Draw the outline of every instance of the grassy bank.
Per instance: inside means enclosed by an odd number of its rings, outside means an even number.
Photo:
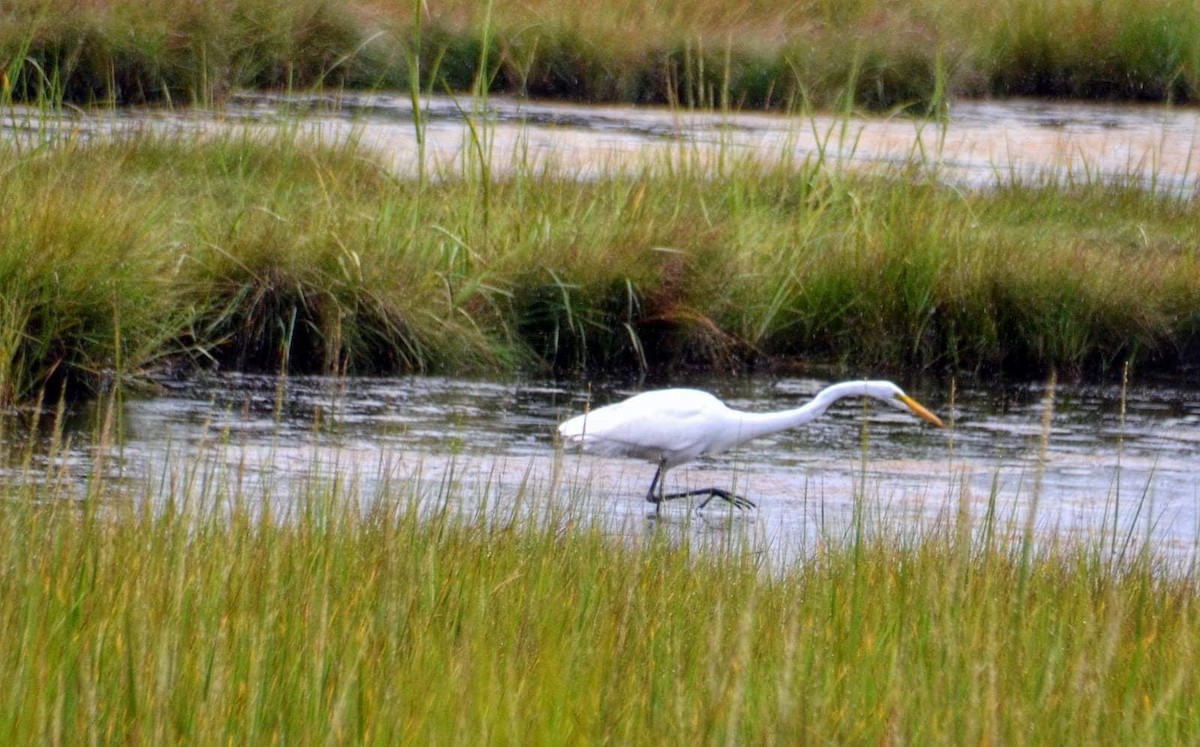
[[[123,0],[79,4],[65,0],[14,0],[0,18],[0,64],[17,98],[49,97],[77,102],[216,101],[233,88],[345,86],[468,90],[480,79],[488,90],[589,101],[644,102],[751,108],[912,106],[921,111],[938,111],[948,96],[1052,95],[1184,102],[1195,100],[1200,84],[1200,11],[1194,2],[1175,0],[1096,2],[1081,0],[944,3],[940,0],[797,3],[720,0],[688,3],[640,2],[598,9],[591,4],[547,0],[417,3],[250,0],[171,1],[150,5]]]
[[[1050,368],[1100,376],[1132,357],[1143,372],[1193,363],[1200,315],[1197,203],[1122,185],[1041,182],[970,194],[937,185],[909,170],[852,176],[816,163],[776,167],[728,158],[721,167],[649,159],[641,171],[582,182],[521,162],[502,178],[450,172],[422,182],[394,179],[355,143],[325,147],[288,133],[271,139],[233,135],[203,140],[146,135],[44,148],[5,147],[0,188],[0,321],[0,390],[8,403],[61,391],[61,384],[85,393],[170,361],[262,370],[374,373],[417,371],[625,370],[833,362],[853,370],[896,370],[1038,376]]]
[[[418,502],[455,505],[461,497],[394,482],[379,496],[357,494],[351,476],[313,482],[284,517],[262,512],[270,503],[239,488],[200,490],[195,467],[177,459],[150,486],[106,484],[96,475],[80,501],[56,478],[0,483],[0,673],[6,685],[0,704],[0,736],[13,745],[57,741],[235,743],[285,742],[558,743],[922,743],[1186,744],[1200,739],[1200,618],[1195,578],[1161,572],[1150,556],[1109,563],[1106,548],[1044,546],[1028,554],[997,525],[974,535],[954,522],[918,531],[884,526],[825,537],[818,552],[788,568],[772,568],[769,558],[739,550],[735,528],[727,552],[700,552],[665,526],[634,543],[621,542],[574,520],[574,507],[547,508],[550,491],[532,484],[524,502],[551,519],[547,528],[447,514],[419,517]],[[143,497],[170,484],[170,500],[155,510],[144,508]]]

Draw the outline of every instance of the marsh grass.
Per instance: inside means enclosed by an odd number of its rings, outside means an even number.
[[[159,250],[166,241],[167,220],[157,206],[111,191],[121,166],[112,163],[84,171],[64,169],[48,173],[39,153],[20,155],[21,169],[10,161],[0,182],[2,249],[0,253],[0,372],[0,403],[7,405],[40,395],[54,402],[72,380],[94,388],[104,380],[119,381],[172,348],[186,319],[163,289],[171,282],[173,257]]]
[[[81,102],[214,102],[236,88],[354,87],[468,91],[478,88],[542,97],[731,108],[901,108],[925,114],[942,112],[948,97],[966,95],[1045,95],[1183,102],[1194,100],[1200,78],[1200,16],[1193,4],[1166,0],[1095,3],[1079,0],[946,3],[935,0],[803,4],[714,0],[704,3],[627,3],[610,10],[579,2],[406,3],[251,0],[195,3],[173,0],[148,6],[127,0],[108,0],[80,6],[61,0],[21,0],[9,3],[0,22],[0,59],[17,99]]]
[[[13,94],[21,100],[56,99],[79,103],[108,102],[122,104],[165,102],[184,105],[220,101],[232,87],[305,88],[348,84],[371,85],[370,72],[387,66],[379,60],[364,68],[359,61],[387,53],[353,15],[340,5],[316,0],[294,3],[250,2],[214,3],[167,2],[150,5],[128,2],[78,4],[39,1],[10,3],[0,24],[0,63],[6,64]]]
[[[754,552],[733,533],[721,548],[701,548],[666,525],[635,540],[615,540],[587,518],[588,498],[545,484],[527,481],[520,502],[543,520],[508,520],[488,510],[457,512],[466,489],[450,475],[438,482],[397,480],[370,491],[348,474],[315,474],[286,507],[233,478],[207,488],[205,457],[183,455],[144,481],[91,479],[81,498],[65,476],[32,481],[7,471],[0,488],[0,635],[0,735],[13,744],[66,740],[227,742],[291,741],[552,742],[921,742],[1188,743],[1200,728],[1195,698],[1200,635],[1195,578],[1142,551],[1115,559],[1106,546],[1045,541],[1034,548],[994,519],[975,532],[963,515],[917,529],[857,515],[855,531],[827,531],[809,554],[784,567]]]
[[[1186,364],[1200,314],[1195,201],[1130,184],[1045,178],[972,193],[942,186],[909,167],[854,175],[818,160],[771,165],[729,152],[716,161],[684,151],[580,181],[517,152],[511,165],[482,171],[489,143],[459,166],[431,165],[426,179],[398,180],[356,139],[333,144],[287,128],[271,136],[246,132],[200,138],[146,133],[5,146],[0,274],[5,326],[0,331],[0,382],[7,402],[90,393],[165,363],[187,361],[244,369],[316,372],[669,370],[683,366],[726,367],[805,361],[871,368],[1037,375],[1053,367],[1072,374],[1106,375],[1134,356],[1148,370]]]

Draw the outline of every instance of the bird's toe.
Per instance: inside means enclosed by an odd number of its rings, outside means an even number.
[[[756,504],[743,496],[734,495],[730,498],[730,502],[736,507],[744,510],[756,508]]]

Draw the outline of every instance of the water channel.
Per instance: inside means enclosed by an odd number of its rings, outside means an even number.
[[[1132,386],[1124,400],[1117,386],[1058,386],[1046,426],[1048,400],[1043,386],[963,388],[951,400],[946,385],[918,385],[909,391],[954,424],[939,432],[898,412],[844,404],[810,427],[776,435],[671,473],[676,486],[730,486],[759,503],[758,510],[739,514],[713,505],[700,516],[681,505],[655,520],[643,498],[652,465],[564,452],[553,441],[554,425],[582,408],[589,397],[598,405],[633,392],[633,388],[544,381],[484,381],[440,378],[338,379],[208,375],[185,381],[162,381],[159,395],[126,401],[119,422],[121,446],[98,463],[84,427],[63,461],[82,480],[99,468],[122,480],[166,486],[200,462],[201,480],[229,481],[285,508],[312,478],[348,480],[364,495],[415,485],[420,496],[456,496],[465,503],[534,512],[585,501],[589,519],[622,536],[664,526],[707,542],[722,542],[733,529],[771,557],[787,559],[848,528],[858,507],[877,523],[919,526],[967,512],[978,524],[990,510],[1002,521],[1021,526],[1031,514],[1041,537],[1110,536],[1121,544],[1141,542],[1190,563],[1200,542],[1200,389],[1187,382]],[[1193,109],[1020,101],[955,103],[948,122],[924,123],[902,118],[797,117],[584,107],[493,98],[481,105],[442,97],[423,102],[427,168],[464,168],[471,152],[466,117],[486,120],[494,174],[515,163],[545,163],[583,177],[644,163],[647,153],[746,154],[767,159],[820,157],[848,169],[917,163],[943,179],[974,187],[1041,175],[1132,180],[1153,188],[1194,192],[1200,165],[1200,112]],[[51,121],[19,107],[0,116],[0,135],[33,140],[66,132],[86,138],[139,129],[201,134],[243,128],[291,127],[321,138],[357,138],[398,174],[412,174],[418,160],[412,106],[405,96],[361,95],[330,97],[242,94],[219,112],[154,110],[67,113]],[[793,407],[815,393],[826,380],[745,378],[687,381],[715,391],[735,407],[760,410]]]
[[[126,401],[119,423],[119,449],[111,449],[101,462],[109,474],[162,501],[173,485],[192,480],[193,490],[212,496],[222,491],[272,503],[274,512],[284,516],[308,487],[336,480],[365,503],[408,495],[432,507],[451,499],[455,512],[581,516],[620,536],[636,535],[663,527],[704,543],[748,538],[753,548],[780,561],[802,555],[824,540],[846,537],[858,508],[871,526],[919,530],[966,513],[978,527],[990,510],[1001,528],[1020,530],[1031,517],[1040,537],[1057,539],[1103,539],[1119,548],[1148,544],[1176,561],[1191,562],[1200,543],[1200,390],[1154,385],[1130,386],[1123,403],[1120,386],[1057,385],[1052,401],[1043,385],[968,387],[952,392],[943,384],[916,384],[908,389],[952,424],[942,432],[890,407],[844,401],[814,423],[672,470],[670,489],[715,486],[735,489],[759,504],[756,511],[738,512],[716,501],[699,514],[688,505],[670,505],[659,518],[644,500],[653,465],[563,450],[553,437],[556,424],[591,403],[604,404],[640,390],[637,386],[585,386],[576,382],[478,380],[434,377],[338,378],[211,374],[183,381],[162,381],[159,395]],[[740,377],[676,382],[707,388],[742,410],[780,409],[801,404],[829,382],[825,379]],[[82,482],[98,465],[84,425],[67,461]]]
[[[1165,191],[1195,192],[1200,174],[1200,109],[1148,105],[1015,100],[954,102],[945,121],[934,122],[902,116],[785,115],[738,112],[729,113],[637,107],[586,106],[496,97],[481,101],[432,95],[421,102],[425,168],[431,174],[445,174],[472,167],[480,152],[486,153],[494,176],[518,168],[561,170],[582,178],[622,169],[641,169],[656,158],[712,163],[743,155],[769,162],[821,159],[827,166],[848,168],[917,167],[940,179],[971,187],[1051,176],[1066,179],[1118,179]],[[355,138],[400,176],[414,176],[419,159],[412,100],[405,94],[282,95],[245,92],[235,95],[220,109],[134,109],[95,111],[69,110],[49,119],[45,111],[16,107],[0,114],[0,135],[34,140],[61,133],[86,137],[141,130],[188,134],[251,131],[299,133],[331,143]],[[486,140],[482,151],[473,144],[472,128]]]

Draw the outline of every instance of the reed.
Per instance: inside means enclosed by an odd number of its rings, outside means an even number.
[[[1197,740],[1200,632],[1195,578],[1142,551],[1113,561],[1106,544],[1040,542],[1033,552],[1001,523],[965,532],[956,518],[920,529],[867,519],[852,533],[827,528],[813,552],[784,567],[747,550],[734,529],[720,550],[701,548],[666,525],[633,542],[612,539],[586,519],[605,499],[529,481],[517,503],[531,509],[534,520],[505,515],[509,509],[456,512],[458,504],[510,505],[501,496],[471,495],[451,478],[429,482],[397,478],[369,490],[351,474],[312,473],[287,505],[230,475],[220,478],[202,456],[176,455],[157,476],[115,482],[94,478],[83,492],[62,476],[36,480],[6,472],[0,487],[0,636],[0,735],[12,744],[66,740],[188,742],[330,741],[513,742],[923,742],[1188,743]]]
[[[489,90],[543,97],[734,108],[863,107],[937,113],[951,96],[1054,95],[1182,102],[1194,100],[1200,78],[1200,14],[1192,3],[1167,0],[1096,3],[1080,0],[945,3],[938,0],[806,4],[712,0],[702,3],[634,2],[601,11],[583,2],[408,3],[248,0],[143,3],[115,0],[80,5],[62,0],[13,0],[0,20],[0,59],[18,99],[48,97],[77,102],[215,102],[235,88],[413,87],[470,92],[481,79]]]

